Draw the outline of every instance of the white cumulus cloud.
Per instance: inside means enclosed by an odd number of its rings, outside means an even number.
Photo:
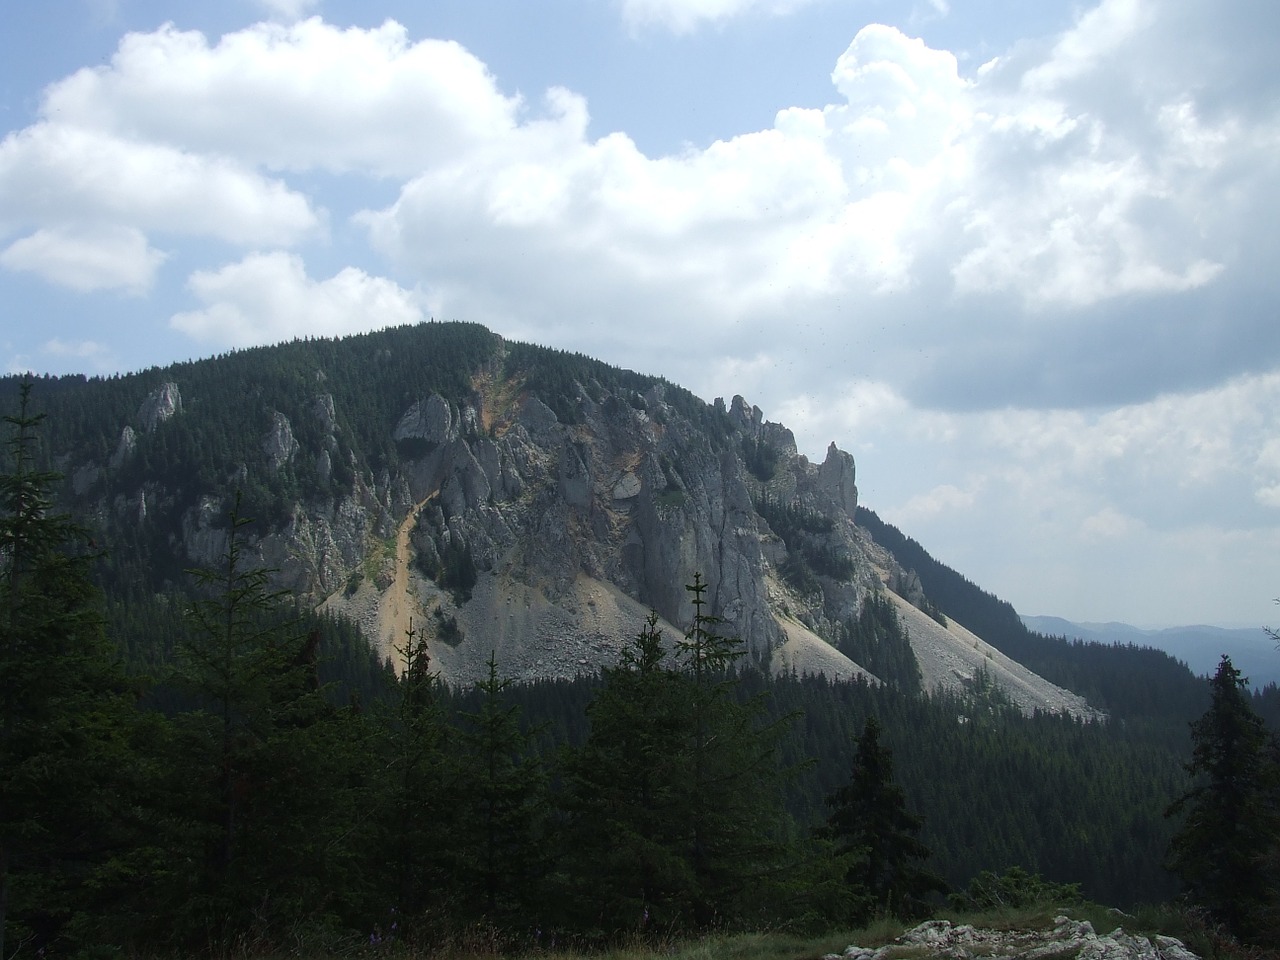
[[[385,278],[375,277],[350,266],[325,281],[310,279],[300,256],[278,251],[252,255],[214,271],[197,271],[188,279],[188,288],[206,305],[200,310],[177,313],[171,318],[170,325],[202,342],[221,347],[239,347],[272,343],[304,336],[331,336],[419,322],[425,318],[413,294]]]
[[[152,33],[126,35],[108,66],[83,69],[52,86],[45,95],[44,113],[62,124],[199,153],[234,157],[241,163],[276,170],[321,170],[404,177],[512,132],[522,101],[502,95],[485,65],[455,41],[427,39],[411,42],[405,27],[391,20],[374,29],[341,28],[313,18],[292,24],[262,23],[225,35],[213,44],[201,33],[167,25]]]
[[[621,0],[624,19],[632,28],[657,27],[678,34],[687,34],[705,25],[718,25],[739,17],[751,15],[778,16],[787,14],[815,0]]]
[[[236,243],[289,244],[321,228],[323,220],[306,197],[281,183],[218,155],[194,153],[154,142],[139,142],[62,123],[43,122],[7,137],[0,145],[0,230],[29,225],[107,223],[144,230],[157,230],[192,236],[212,236]]]
[[[0,253],[0,265],[10,270],[33,272],[50,282],[82,292],[113,290],[140,297],[151,289],[156,272],[167,256],[162,252],[151,248],[141,231],[125,227],[106,226],[99,228],[43,228],[12,243]]]

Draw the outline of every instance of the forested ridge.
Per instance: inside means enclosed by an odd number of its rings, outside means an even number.
[[[659,382],[578,356],[500,342],[479,326],[440,324],[336,341],[308,340],[110,380],[0,380],[8,439],[0,511],[3,633],[0,637],[0,953],[72,954],[100,948],[222,952],[297,943],[432,945],[481,924],[509,943],[534,948],[555,937],[585,944],[713,929],[834,927],[886,910],[859,843],[842,841],[830,800],[865,773],[864,758],[887,750],[900,791],[876,794],[912,815],[894,820],[929,852],[926,867],[959,891],[981,872],[1020,868],[1119,908],[1172,898],[1182,885],[1163,865],[1182,821],[1164,813],[1187,796],[1195,721],[1230,694],[1230,676],[1212,688],[1170,657],[1145,648],[1075,643],[1028,633],[1010,607],[935,561],[917,544],[861,507],[858,522],[917,576],[935,607],[1044,676],[1089,698],[1108,717],[1024,716],[981,682],[963,693],[927,694],[892,606],[872,596],[859,619],[840,625],[839,646],[876,665],[885,686],[794,676],[767,677],[741,666],[735,642],[701,614],[684,637],[634,636],[620,665],[575,680],[512,684],[494,660],[487,681],[462,690],[438,682],[421,635],[403,637],[398,674],[376,657],[354,624],[318,615],[269,589],[265,572],[237,559],[238,544],[290,501],[383,469],[401,455],[390,433],[404,407],[430,392],[463,397],[486,364],[557,404],[556,416],[573,423],[575,389],[639,393]],[[163,382],[180,377],[195,412],[138,437],[133,469],[164,479],[173,504],[217,492],[233,503],[224,560],[191,574],[162,524],[77,523],[61,509],[75,498],[64,464],[107,461],[121,442],[116,431]],[[304,463],[274,473],[236,469],[261,457],[272,411],[284,412],[302,432],[321,378],[344,416],[380,423],[381,442],[347,429],[328,477]],[[721,411],[668,384],[667,398],[701,426],[706,443],[725,446],[731,433]],[[1273,686],[1241,701],[1275,730],[1277,695]],[[807,517],[777,508],[778,526],[801,542]],[[893,901],[899,911],[926,910],[933,899]],[[136,483],[141,475],[84,478],[85,483]],[[382,377],[402,385],[392,397],[370,387]],[[1255,790],[1275,799],[1269,772]],[[1275,862],[1260,874],[1274,892]],[[432,337],[426,361],[414,338]]]
[[[96,576],[113,593],[182,590],[181,517],[204,497],[226,500],[239,494],[258,534],[287,522],[292,504],[327,500],[353,492],[363,477],[378,482],[419,452],[416,440],[395,441],[393,431],[401,414],[414,403],[436,393],[455,405],[473,396],[477,381],[501,382],[516,388],[508,403],[530,394],[549,405],[563,424],[581,420],[579,395],[636,395],[660,383],[666,402],[697,426],[697,441],[723,448],[731,431],[724,414],[684,389],[658,378],[613,367],[584,355],[503,340],[478,324],[434,322],[333,339],[308,338],[112,377],[39,377],[31,396],[32,412],[46,414],[44,442],[36,454],[45,470],[81,465],[83,489],[72,481],[58,491],[61,503],[74,511],[80,490],[116,508],[84,519],[112,543]],[[285,416],[301,449],[327,451],[323,467],[310,456],[275,466],[262,442],[277,415]],[[181,413],[147,429],[137,428],[140,408],[169,382],[181,385]],[[0,376],[0,409],[13,410],[26,376]],[[130,451],[112,470],[105,467],[121,449],[123,425],[130,425]],[[147,494],[148,523],[137,523],[139,490]],[[486,428],[496,434],[506,427],[501,408]],[[317,410],[317,397],[331,397],[331,410]]]
[[[1208,703],[1207,689],[1181,662],[1161,650],[1130,644],[1107,644],[1034,634],[1022,623],[1012,605],[990,594],[934,558],[916,541],[880,519],[872,510],[859,506],[857,522],[871,532],[876,541],[886,547],[905,568],[916,572],[927,595],[945,615],[952,617],[1003,652],[1045,678],[1085,696],[1091,703],[1118,719],[1170,722],[1186,721],[1202,712]]]

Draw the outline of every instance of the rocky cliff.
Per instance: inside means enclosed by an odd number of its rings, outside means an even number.
[[[740,397],[708,405],[666,383],[581,362],[554,392],[534,373],[539,355],[526,349],[517,363],[501,340],[485,332],[484,360],[471,364],[458,388],[413,392],[385,372],[392,362],[413,363],[384,346],[370,352],[386,378],[339,391],[340,351],[288,378],[286,387],[245,379],[245,443],[226,442],[230,461],[190,472],[214,475],[202,484],[172,468],[163,476],[146,466],[147,450],[176,447],[214,401],[175,370],[106,430],[98,458],[67,454],[62,465],[75,480],[76,510],[99,521],[144,528],[167,517],[169,546],[183,565],[211,565],[225,548],[226,515],[234,488],[261,489],[267,515],[252,545],[258,561],[273,568],[279,585],[362,624],[389,657],[410,628],[430,636],[434,661],[449,680],[470,681],[493,650],[507,673],[524,677],[573,675],[608,663],[653,610],[673,637],[692,619],[688,582],[701,573],[714,616],[743,641],[750,661],[768,668],[879,680],[834,645],[874,590],[895,595],[928,685],[957,688],[990,679],[1024,708],[1089,712],[1083,701],[999,657],[960,627],[922,613],[930,608],[916,578],[854,522],[858,498],[854,459],[832,442],[820,464],[799,453],[792,433]],[[372,390],[390,415],[366,416],[354,406]]]

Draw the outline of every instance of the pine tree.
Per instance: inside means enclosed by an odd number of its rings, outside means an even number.
[[[854,889],[855,902],[869,903],[874,913],[907,917],[915,913],[928,893],[945,891],[946,884],[919,864],[930,857],[930,850],[917,838],[924,820],[907,810],[905,794],[894,778],[892,751],[880,742],[880,727],[876,718],[869,718],[858,741],[849,782],[826,799],[831,811],[822,834],[837,842],[836,855],[847,864],[845,881]],[[869,918],[865,915],[852,918],[861,921]]]
[[[1266,913],[1274,913],[1280,894],[1267,874],[1267,859],[1274,856],[1280,837],[1280,799],[1272,739],[1249,702],[1244,679],[1225,654],[1211,683],[1211,703],[1208,711],[1191,725],[1193,752],[1186,769],[1194,784],[1169,809],[1165,816],[1186,815],[1170,846],[1169,867],[1182,878],[1188,897],[1242,939],[1258,936]]]

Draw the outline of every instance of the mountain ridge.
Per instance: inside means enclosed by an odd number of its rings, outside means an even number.
[[[1227,655],[1255,689],[1280,682],[1280,654],[1276,648],[1276,642],[1263,627],[1224,627],[1200,624],[1154,628],[1144,628],[1118,622],[1077,622],[1054,616],[1021,616],[1028,628],[1040,633],[1108,644],[1135,643],[1164,651],[1185,663],[1197,676],[1212,676],[1221,656]]]
[[[844,653],[866,599],[882,592],[944,629],[927,645],[925,620],[905,635],[916,657],[950,643],[956,657],[987,630],[983,623],[966,623],[974,636],[952,636],[938,600],[940,580],[925,584],[912,561],[858,503],[854,459],[832,442],[820,464],[798,453],[792,432],[740,397],[706,403],[677,385],[567,352],[507,341],[478,325],[431,323],[345,338],[299,340],[107,379],[64,378],[35,391],[50,415],[49,458],[68,478],[67,505],[115,547],[110,570],[118,588],[181,589],[183,569],[215,563],[225,546],[225,519],[234,497],[242,497],[255,561],[276,571],[275,584],[325,609],[355,617],[389,658],[409,627],[426,632],[447,679],[469,682],[483,653],[502,646],[516,676],[563,676],[602,667],[652,610],[675,635],[692,615],[684,584],[704,575],[713,614],[743,642],[750,661],[765,668],[883,681]],[[1043,697],[1023,698],[1024,710],[1065,708],[1092,716],[1084,701],[1050,681]],[[950,690],[984,682],[981,662],[929,672],[930,685]],[[1029,666],[997,640],[992,651]]]

